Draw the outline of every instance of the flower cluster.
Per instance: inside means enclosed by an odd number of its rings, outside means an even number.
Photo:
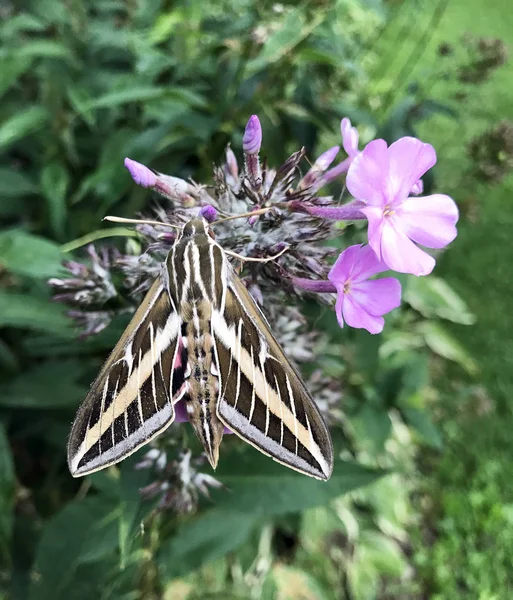
[[[135,226],[144,242],[145,253],[138,255],[89,251],[91,265],[87,267],[75,262],[66,263],[73,278],[49,281],[60,292],[56,298],[80,306],[71,313],[85,328],[85,333],[97,333],[118,310],[126,310],[126,299],[117,310],[112,304],[122,293],[114,288],[111,272],[117,268],[124,276],[132,307],[136,303],[137,295],[151,285],[176,237],[176,232],[165,225],[183,226],[189,219],[200,215],[211,223],[217,219],[213,232],[219,244],[227,250],[252,258],[267,258],[279,255],[274,261],[245,263],[241,276],[253,297],[261,305],[279,342],[294,362],[312,362],[315,344],[321,334],[307,330],[300,300],[307,294],[335,308],[338,325],[365,329],[375,335],[384,329],[384,315],[400,305],[401,285],[394,277],[374,277],[389,270],[418,276],[430,274],[436,261],[424,248],[441,249],[455,239],[458,211],[453,199],[443,194],[423,195],[422,176],[437,162],[433,147],[411,137],[401,138],[389,146],[384,140],[373,140],[360,151],[358,131],[346,117],[341,123],[341,145],[346,156],[336,162],[341,149],[338,145],[322,153],[303,174],[301,169],[305,153],[304,147],[294,153],[277,169],[260,159],[262,131],[259,119],[254,115],[248,121],[242,141],[242,165],[231,148],[227,148],[224,162],[213,169],[214,186],[207,186],[159,173],[129,158],[125,159],[125,166],[136,183],[159,194],[164,200],[155,217],[163,226],[145,222]],[[163,495],[163,505],[193,506],[195,498],[216,482],[191,467],[196,460],[188,454],[183,454],[173,462],[160,468],[165,477],[145,492]],[[340,398],[340,387],[316,372],[311,382],[314,387],[324,390],[322,409],[329,419],[340,418],[336,407]],[[342,237],[340,222],[357,221],[367,221],[367,244],[350,245],[340,253],[340,243],[330,245],[329,241]],[[332,196],[323,193],[334,180],[342,181],[353,198],[342,204]],[[167,490],[170,471],[183,483],[179,500]],[[177,408],[177,421],[188,418]],[[158,460],[152,455],[149,459],[159,471]],[[110,310],[97,310],[108,300]]]
[[[200,495],[209,498],[209,488],[216,489],[222,487],[221,483],[212,476],[198,471],[198,467],[203,466],[206,460],[205,456],[193,457],[189,449],[179,453],[176,459],[168,463],[167,453],[154,447],[146,453],[141,461],[136,466],[137,470],[152,467],[157,476],[156,480],[140,490],[143,497],[148,498],[160,497],[157,509],[173,508],[178,513],[189,513],[196,508]]]
[[[340,146],[324,151],[302,177],[299,169],[306,150],[296,151],[276,170],[260,160],[262,130],[258,116],[249,118],[243,137],[243,164],[242,169],[232,149],[228,147],[224,164],[214,168],[214,194],[205,186],[156,172],[128,157],[124,163],[136,183],[163,196],[170,205],[158,211],[158,218],[164,223],[180,226],[200,212],[208,221],[220,216],[255,213],[249,217],[219,223],[215,229],[216,238],[224,248],[254,258],[264,258],[284,252],[277,261],[250,266],[244,273],[245,279],[257,301],[271,307],[282,305],[286,295],[293,298],[315,292],[321,301],[330,303],[333,293],[337,294],[335,305],[338,322],[377,333],[383,329],[383,315],[400,305],[400,284],[393,278],[369,279],[375,275],[390,270],[419,276],[430,274],[436,260],[422,248],[442,249],[455,238],[458,211],[453,199],[440,193],[422,197],[422,176],[437,162],[433,146],[406,136],[388,146],[384,140],[373,140],[360,151],[358,133],[347,117],[341,120],[341,142],[347,157],[333,167]],[[91,247],[91,268],[72,262],[67,264],[74,278],[50,281],[62,293],[55,298],[84,306],[104,302],[116,295],[107,266],[112,262],[104,251],[101,259]],[[176,237],[167,227],[142,224],[137,226],[149,249],[141,256],[116,256],[116,264],[125,274],[127,287],[140,291],[148,287],[159,271],[160,265]],[[336,250],[323,241],[339,236],[338,221],[364,220],[368,221],[368,245],[350,246],[334,261]],[[347,189],[354,198],[340,206],[332,196],[319,194],[329,183],[344,176]]]

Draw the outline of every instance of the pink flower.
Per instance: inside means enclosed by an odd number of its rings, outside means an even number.
[[[416,244],[434,248],[441,248],[453,241],[457,234],[455,225],[458,219],[458,209],[453,199],[446,195],[436,194],[424,197],[408,197],[419,184],[419,180],[436,162],[436,154],[432,146],[412,137],[403,137],[387,148],[386,141],[379,139],[371,142],[355,157],[347,175],[346,184],[351,194],[366,205],[361,210],[369,221],[369,243],[379,259],[395,271],[420,275],[430,274],[435,264],[435,259],[419,248]]]
[[[373,280],[367,280],[372,276],[389,269],[376,256],[370,246],[355,245],[348,248],[341,253],[328,275],[328,279],[335,285],[337,292],[337,298],[335,308],[339,324],[342,328],[345,322],[352,327],[365,329],[374,334],[381,332],[384,326],[384,320],[382,316],[400,305],[401,293],[401,286],[398,280],[394,278],[388,278]]]

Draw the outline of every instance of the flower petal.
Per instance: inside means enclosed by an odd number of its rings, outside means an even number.
[[[340,284],[344,285],[350,276],[358,259],[358,256],[361,249],[361,245],[355,245],[349,247],[341,253],[328,274],[328,279],[335,284]]]
[[[351,125],[351,122],[349,118],[343,118],[340,125],[343,147],[346,152],[350,157],[354,157],[358,153],[358,149],[359,135],[357,129]]]
[[[382,231],[385,224],[385,220],[382,208],[371,206],[370,206],[359,209],[368,219],[368,238],[370,247],[371,247],[379,260],[383,261],[381,253],[381,245]]]
[[[453,199],[446,195],[436,194],[425,197],[410,197],[400,206],[396,210],[395,221],[408,237],[419,244],[432,248],[442,248],[455,239],[457,232],[455,225],[458,220],[458,208]]]
[[[424,180],[420,179],[415,183],[413,185],[410,193],[414,195],[419,195],[423,193],[424,187],[423,181]]]
[[[356,282],[365,280],[374,275],[389,270],[388,266],[378,259],[377,255],[370,246],[366,245],[367,246],[360,246],[360,250],[351,273],[351,281]]]
[[[181,400],[174,404],[175,414],[175,422],[187,422],[189,421],[185,404],[185,400]]]
[[[350,295],[345,298],[343,306],[343,317],[348,325],[354,328],[363,328],[374,334],[379,333],[383,330],[384,324],[384,317],[371,315],[363,308],[352,299]]]
[[[355,198],[371,205],[383,207],[386,203],[386,197],[384,192],[387,188],[388,170],[389,166],[386,141],[379,139],[370,142],[363,151],[356,155],[348,171],[346,181],[347,188]]]
[[[409,196],[413,187],[424,174],[428,170],[436,163],[436,152],[432,146],[412,137],[402,137],[391,145],[388,150],[389,170],[389,191],[392,204],[399,204]]]
[[[384,278],[381,279],[358,282],[351,285],[350,296],[356,304],[365,307],[365,311],[374,316],[381,316],[400,306],[401,300],[401,284],[396,278]]]
[[[345,295],[342,289],[338,292],[335,306],[335,310],[338,322],[340,327],[343,328],[344,326],[343,314],[345,298]]]
[[[435,264],[435,259],[419,248],[411,241],[401,229],[395,226],[394,218],[387,218],[382,230],[381,243],[381,256],[383,261],[389,268],[398,272],[407,273],[411,273],[418,276],[430,274],[433,269]]]

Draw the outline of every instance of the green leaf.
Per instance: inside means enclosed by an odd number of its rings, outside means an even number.
[[[97,561],[96,572],[101,570],[100,559],[115,551],[117,544],[115,506],[112,501],[102,496],[96,496],[69,504],[46,525],[38,545],[35,563],[35,571],[39,576],[33,580],[29,596],[30,600],[66,600],[70,598],[77,570],[80,566],[92,561]],[[95,580],[100,578],[95,574]]]
[[[21,57],[17,55],[9,53],[4,56],[0,57],[0,97],[4,95],[17,81],[23,74],[29,70],[32,64],[32,60],[27,57]]]
[[[386,472],[365,467],[359,464],[346,462],[336,459],[333,474],[327,482],[322,482],[286,468],[250,447],[246,447],[223,458],[216,472],[216,477],[225,485],[226,489],[213,490],[211,494],[212,499],[219,508],[241,512],[247,512],[253,515],[274,515],[301,511],[319,505],[324,505],[334,498],[357,488],[372,483]]]
[[[471,374],[477,374],[478,368],[475,362],[463,347],[447,330],[437,323],[431,322],[425,322],[419,327],[419,331],[423,334],[426,343],[431,350],[436,354],[442,357],[460,364],[465,370]]]
[[[407,563],[397,543],[381,534],[373,531],[370,531],[362,533],[358,542],[358,558],[363,569],[366,565],[375,567],[379,573],[393,577],[400,577],[407,567]]]
[[[373,455],[382,451],[391,431],[392,424],[389,414],[384,406],[375,407],[366,402],[358,412],[355,418],[352,419],[351,426],[356,432],[359,445],[364,445],[366,450],[370,447]]]
[[[0,194],[3,203],[5,197],[14,198],[38,192],[38,188],[34,183],[27,175],[17,170],[4,167],[0,167]]]
[[[120,554],[120,568],[124,569],[128,559],[132,543],[138,529],[145,516],[146,516],[152,511],[154,507],[153,503],[146,501],[144,503],[139,490],[150,483],[151,471],[147,469],[141,470],[134,469],[136,463],[140,460],[140,456],[132,456],[122,462],[121,469],[119,487],[121,501],[120,512],[118,523],[118,530]]]
[[[4,426],[1,422],[0,425],[0,555],[7,559],[12,531],[15,488],[15,476],[10,447]]]
[[[0,233],[0,265],[10,272],[25,276],[45,279],[62,273],[61,263],[63,256],[58,245],[44,238],[27,233],[21,230],[9,230]]]
[[[78,85],[69,85],[67,88],[67,92],[70,103],[76,112],[80,114],[87,124],[92,128],[96,123],[94,111],[90,107],[92,101],[91,97],[87,89]]]
[[[266,41],[257,57],[248,62],[246,68],[246,78],[263,69],[268,68],[271,64],[279,61],[287,55],[306,38],[310,35],[310,33],[322,23],[327,15],[321,11],[316,11],[311,19],[307,23],[305,12],[303,7],[299,7],[288,14],[279,28],[272,33]]]
[[[87,361],[76,359],[69,359],[56,361],[47,361],[31,369],[27,369],[20,375],[9,381],[2,380],[0,384],[0,406],[24,409],[54,409],[66,406],[76,406],[85,396],[87,392],[87,385],[79,383],[85,375],[89,373],[90,365]]]
[[[15,114],[0,126],[0,150],[25,137],[37,131],[47,124],[49,116],[45,108],[41,106],[33,106]]]
[[[68,171],[61,163],[53,162],[44,167],[41,174],[41,189],[43,194],[47,201],[50,224],[55,237],[62,238],[64,233],[66,214],[66,195],[70,180]]]
[[[70,319],[65,315],[64,308],[60,305],[53,303],[48,299],[31,296],[30,295],[0,292],[0,327],[15,327],[24,328],[51,333],[56,336],[68,338],[76,337],[72,328]]]
[[[165,581],[184,574],[196,569],[205,563],[221,557],[242,545],[248,538],[251,532],[260,520],[256,514],[245,514],[232,510],[215,509],[181,526],[171,540],[163,544],[158,555],[158,561],[163,579]]]
[[[404,300],[425,317],[428,318],[435,316],[465,325],[472,325],[475,321],[475,317],[469,310],[466,304],[443,279],[433,276],[428,277],[409,277],[404,292]]]
[[[135,87],[112,92],[91,100],[82,110],[87,110],[103,108],[110,108],[133,102],[145,102],[163,97],[169,92],[166,88],[156,87]]]
[[[74,58],[70,48],[59,42],[48,40],[31,38],[30,43],[25,44],[16,50],[16,54],[24,58],[40,58],[63,59],[71,63],[74,63]]]
[[[439,431],[432,419],[427,409],[422,409],[412,406],[404,406],[399,409],[406,424],[415,429],[421,436],[428,445],[435,449],[441,449],[443,445],[442,439]]]
[[[45,23],[38,19],[33,15],[25,12],[21,12],[17,14],[11,14],[7,20],[6,18],[2,24],[2,33],[5,38],[14,38],[18,33],[24,31],[39,32],[45,29]]]

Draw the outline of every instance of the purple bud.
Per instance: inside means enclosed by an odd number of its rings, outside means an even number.
[[[311,168],[301,181],[301,187],[304,188],[310,187],[321,178],[321,175],[331,164],[340,150],[340,146],[334,146],[319,156]]]
[[[346,173],[351,165],[352,159],[349,157],[334,167],[324,173],[320,179],[316,183],[311,190],[312,193],[320,189],[326,185],[339,178],[342,174]]]
[[[347,118],[343,118],[341,122],[340,126],[344,149],[350,158],[354,158],[358,154],[358,150],[359,136],[357,129],[351,125],[351,121]]]
[[[136,183],[137,184],[145,188],[149,188],[154,187],[157,181],[156,175],[147,167],[129,158],[125,158],[124,163],[125,167],[129,170],[130,174]]]
[[[243,151],[247,154],[256,154],[260,151],[262,140],[262,130],[258,115],[252,115],[248,121],[243,137]]]
[[[331,164],[340,150],[340,146],[334,146],[320,155],[314,163],[313,168],[317,168],[319,170],[323,171],[327,169]]]
[[[226,150],[226,165],[228,173],[235,179],[239,178],[238,177],[238,167],[237,160],[234,153],[230,147],[228,146]]]
[[[75,261],[63,261],[63,266],[70,271],[73,276],[78,277],[84,277],[89,272],[86,266],[82,264]]]
[[[173,232],[165,232],[163,233],[159,233],[158,235],[158,239],[166,243],[167,243],[171,244],[175,242],[176,238],[176,234]]]
[[[205,219],[210,223],[211,223],[216,220],[217,216],[217,210],[211,205],[207,205],[203,207],[202,207],[199,212],[199,216],[203,217]]]

